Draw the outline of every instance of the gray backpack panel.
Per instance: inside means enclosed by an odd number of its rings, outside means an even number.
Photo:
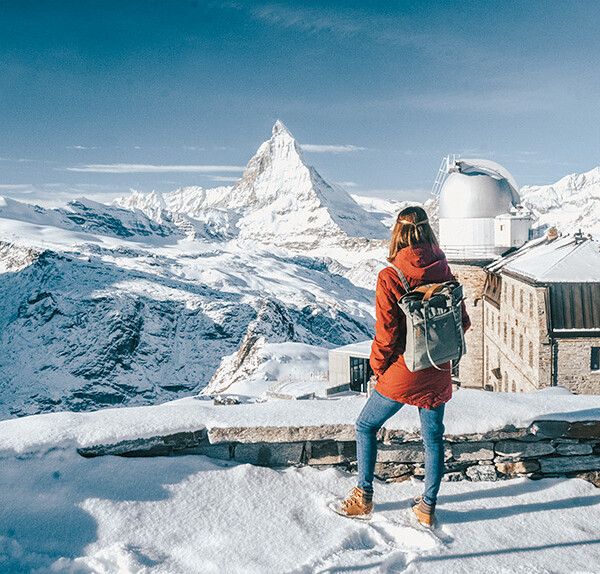
[[[394,266],[406,292],[397,303],[406,317],[406,343],[404,358],[407,367],[412,373],[433,366],[439,370],[438,366],[452,360],[456,365],[466,350],[462,320],[463,287],[455,281],[424,285],[412,289],[403,273]]]

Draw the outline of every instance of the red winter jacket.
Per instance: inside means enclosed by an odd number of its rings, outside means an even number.
[[[376,290],[376,333],[371,349],[370,364],[377,379],[376,390],[386,397],[407,404],[429,409],[434,408],[450,400],[452,393],[450,362],[439,366],[443,371],[431,367],[415,372],[410,372],[407,368],[403,357],[406,341],[406,324],[405,317],[397,302],[405,292],[395,269],[388,267],[379,272]],[[443,252],[439,247],[428,244],[420,244],[400,249],[393,263],[404,273],[411,287],[415,287],[423,284],[441,282],[454,279]],[[462,320],[465,331],[470,327],[470,320],[463,302]]]

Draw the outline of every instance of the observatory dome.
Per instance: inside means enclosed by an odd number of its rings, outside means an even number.
[[[509,212],[511,206],[515,201],[515,191],[505,178],[499,178],[479,172],[465,173],[455,172],[449,174],[440,191],[439,200],[439,218],[453,219],[472,218],[493,218],[498,215]]]

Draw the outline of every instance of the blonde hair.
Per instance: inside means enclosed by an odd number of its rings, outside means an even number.
[[[414,206],[405,208],[399,213],[391,236],[389,252],[387,260],[391,263],[401,249],[418,244],[426,244],[439,245],[428,219],[427,214],[421,207]]]

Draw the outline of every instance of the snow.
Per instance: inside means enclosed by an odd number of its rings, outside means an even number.
[[[597,573],[600,545],[596,526],[600,521],[600,495],[593,485],[578,479],[513,480],[493,483],[443,483],[436,513],[438,525],[432,530],[423,529],[412,516],[410,505],[423,488],[419,480],[387,484],[375,481],[375,515],[370,522],[348,520],[330,511],[326,504],[355,486],[355,476],[335,469],[321,471],[310,468],[271,469],[211,460],[201,456],[166,457],[139,459],[112,457],[83,459],[72,451],[55,449],[40,456],[2,458],[0,473],[0,568],[7,573],[193,574],[198,573],[259,574],[281,572],[302,574],[344,572],[386,573],[394,572],[459,574],[464,572],[509,573]]]
[[[597,204],[600,199],[600,166],[582,174],[573,174],[566,176],[554,184],[541,186],[524,186],[520,191],[523,205],[532,210],[538,218],[536,225],[541,228],[555,226],[561,233],[571,233],[578,230],[600,238],[600,211]]]
[[[223,406],[214,405],[210,399],[190,397],[152,406],[107,409],[86,413],[60,412],[19,418],[0,422],[0,450],[13,450],[19,453],[43,452],[59,445],[83,447],[160,436],[206,428],[312,427],[326,425],[353,425],[365,402],[365,396],[346,397],[300,401],[274,401]],[[534,420],[600,420],[600,395],[573,396],[562,386],[524,394],[496,393],[461,388],[447,405],[444,421],[447,435],[484,433],[509,425],[526,429]],[[386,423],[386,427],[413,433],[419,431],[420,425],[417,408],[406,407]]]
[[[490,269],[496,271],[501,269],[531,278],[539,282],[550,283],[556,282],[567,283],[600,282],[600,243],[588,238],[577,239],[573,236],[569,235],[550,241],[541,238],[524,245],[521,249],[491,265]]]
[[[354,357],[361,358],[369,358],[371,353],[372,340],[368,340],[343,346],[335,349],[335,352],[339,354],[350,355]]]

